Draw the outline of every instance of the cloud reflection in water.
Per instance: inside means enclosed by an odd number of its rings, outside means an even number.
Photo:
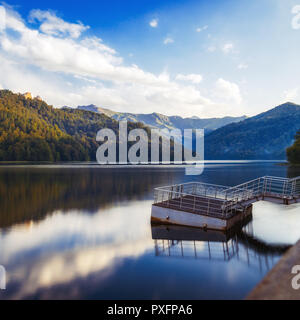
[[[66,214],[58,212],[38,223],[20,225],[0,234],[1,247],[0,260],[7,267],[8,273],[8,288],[10,283],[19,282],[20,288],[11,298],[20,299],[34,293],[39,289],[69,282],[79,277],[86,277],[92,273],[102,271],[110,274],[113,270],[115,265],[122,263],[122,259],[129,257],[137,257],[146,251],[153,249],[153,242],[151,237],[150,216],[151,200],[142,202],[133,202],[105,210],[100,211],[94,215],[89,215],[82,212],[71,211]],[[127,209],[124,215],[124,205]]]

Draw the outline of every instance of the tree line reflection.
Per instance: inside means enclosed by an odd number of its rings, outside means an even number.
[[[139,169],[134,168],[118,169],[80,168],[14,168],[5,168],[0,168],[0,228],[5,228],[20,223],[33,220],[34,221],[42,219],[46,216],[58,210],[66,211],[74,209],[85,211],[92,214],[96,212],[101,208],[111,206],[115,203],[130,200],[153,199],[153,188],[164,183],[172,183],[180,180],[184,173],[184,169],[175,171],[162,169],[163,170]]]

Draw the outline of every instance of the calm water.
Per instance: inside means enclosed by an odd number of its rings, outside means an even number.
[[[288,248],[300,238],[300,205],[283,206],[265,202],[255,203],[253,213],[253,220],[238,233],[227,235],[215,232],[204,232],[200,230],[175,227],[151,227],[150,221],[153,187],[188,181],[200,181],[224,185],[235,185],[263,175],[290,177],[300,175],[300,169],[294,170],[270,162],[253,163],[211,163],[206,165],[204,173],[200,176],[188,177],[181,168],[131,168],[105,169],[89,165],[0,167],[0,264],[7,269],[7,289],[0,292],[0,299],[242,299],[262,278]]]

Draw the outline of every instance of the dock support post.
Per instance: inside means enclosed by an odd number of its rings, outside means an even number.
[[[283,200],[283,204],[288,205],[289,205],[289,199],[286,197],[284,197]]]

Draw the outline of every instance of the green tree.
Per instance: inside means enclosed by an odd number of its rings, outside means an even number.
[[[82,161],[95,160],[96,151],[99,145],[96,141],[96,133],[103,128],[110,128],[116,132],[118,129],[118,122],[104,115],[82,110],[67,108],[57,109],[37,99],[26,99],[22,94],[15,94],[8,90],[0,90],[0,161]],[[128,123],[128,129],[145,128],[141,123]]]
[[[287,157],[289,162],[293,164],[300,164],[300,131],[299,129],[295,136],[295,141],[293,145],[287,149]]]

